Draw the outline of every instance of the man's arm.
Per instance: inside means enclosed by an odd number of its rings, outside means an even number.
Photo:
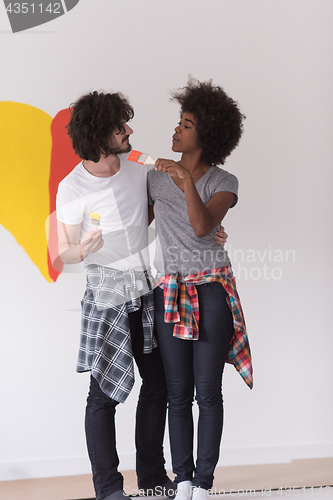
[[[91,253],[94,253],[101,249],[104,243],[102,236],[102,231],[91,230],[84,235],[80,241],[81,224],[74,225],[70,225],[57,221],[58,239],[58,247],[59,255],[62,261],[67,264],[74,264],[80,262]]]
[[[222,225],[219,230],[220,231],[216,231],[214,236],[216,243],[223,246],[226,242],[228,237],[228,235],[225,231],[225,229]]]
[[[153,205],[148,205],[148,227],[151,224],[154,219],[154,210]]]

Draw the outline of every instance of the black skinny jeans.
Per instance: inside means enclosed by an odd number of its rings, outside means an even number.
[[[142,381],[136,414],[136,430],[135,434],[136,446],[136,467],[138,479],[138,488],[143,489],[149,489],[163,484],[168,480],[164,465],[163,442],[165,426],[167,399],[165,378],[159,348],[154,348],[151,354],[143,354],[142,309],[129,314],[133,356],[137,364]],[[119,460],[116,448],[115,413],[118,402],[111,399],[102,392],[96,379],[91,377],[90,388],[87,402],[85,424],[87,445],[90,460],[92,465],[93,479],[97,500],[101,499],[123,488],[123,477],[118,470]]]
[[[173,470],[176,483],[193,479],[193,486],[209,489],[212,487],[215,467],[218,461],[223,422],[223,404],[221,391],[222,377],[225,361],[233,329],[233,321],[231,312],[226,302],[227,293],[220,283],[213,282],[197,286],[199,301],[199,340],[186,340],[173,337],[173,323],[164,323],[164,310],[163,289],[156,288],[154,292],[155,310],[155,329],[162,357],[167,382],[169,407],[168,411],[170,442]],[[197,463],[195,467],[193,456],[193,424],[192,407],[195,388],[195,397],[199,407]]]

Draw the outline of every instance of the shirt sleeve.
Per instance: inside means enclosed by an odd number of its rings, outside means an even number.
[[[83,220],[84,216],[84,212],[85,202],[83,197],[79,197],[78,195],[72,187],[65,184],[66,183],[61,182],[58,187],[58,190],[56,200],[56,209],[57,219],[61,222],[66,224],[73,225],[80,224]]]
[[[225,171],[222,172],[226,175],[222,175],[218,177],[220,177],[218,181],[215,186],[213,194],[225,191],[230,192],[235,194],[235,198],[230,208],[234,207],[238,201],[238,189],[239,183],[237,177]]]

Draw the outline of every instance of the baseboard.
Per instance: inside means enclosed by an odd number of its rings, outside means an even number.
[[[301,459],[324,458],[328,458],[333,457],[333,443],[320,443],[318,444],[296,445],[268,446],[240,448],[224,448],[222,447],[218,464],[218,466],[227,466],[250,465],[263,464],[284,463],[288,463],[294,460]]]
[[[320,443],[322,444],[271,446],[240,448],[222,448],[218,465],[220,466],[254,465],[258,464],[287,463],[297,459],[302,459],[325,458],[333,457],[333,443]],[[66,476],[73,476],[77,475],[90,474],[91,470],[89,460],[87,456],[73,457],[35,460],[0,462],[0,481]],[[121,454],[120,470],[135,470],[135,453]],[[171,469],[170,453],[165,449],[165,456],[167,464],[167,468]]]
[[[90,463],[88,457],[72,457],[34,460],[16,461],[0,462],[0,480],[3,481],[25,479],[45,478],[50,477],[66,476],[87,474],[91,473]]]

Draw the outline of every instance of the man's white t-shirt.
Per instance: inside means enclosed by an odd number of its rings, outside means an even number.
[[[91,221],[91,212],[100,214],[100,226],[105,244],[98,252],[88,255],[84,260],[84,266],[91,264],[96,264],[124,271],[130,269],[139,271],[149,266],[147,231],[148,222],[147,173],[151,167],[128,161],[128,154],[119,155],[120,163],[120,168],[117,173],[109,177],[97,177],[89,173],[80,162],[59,184],[57,196],[57,220],[68,225],[74,225],[81,224],[81,238],[86,233],[94,228]]]

